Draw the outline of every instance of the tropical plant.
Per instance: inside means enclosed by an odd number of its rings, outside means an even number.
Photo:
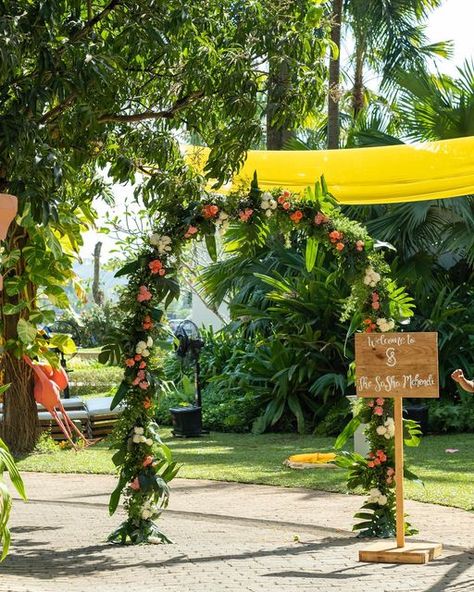
[[[0,562],[4,560],[8,553],[10,544],[11,537],[8,525],[12,503],[12,499],[7,486],[3,479],[3,474],[6,468],[8,472],[11,482],[23,500],[27,501],[27,498],[22,479],[15,464],[14,459],[4,441],[0,438],[0,542],[2,546],[2,552],[0,555]],[[10,385],[0,385],[0,395],[7,391]]]

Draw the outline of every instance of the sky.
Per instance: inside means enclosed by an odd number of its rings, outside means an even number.
[[[439,8],[432,12],[427,23],[427,32],[430,42],[452,40],[454,44],[454,54],[449,60],[438,60],[437,65],[440,72],[453,76],[457,75],[457,69],[465,60],[474,58],[474,35],[473,31],[474,15],[474,0],[445,0]],[[93,230],[84,235],[84,246],[80,253],[83,258],[91,258],[95,243],[99,240],[103,242],[103,257],[107,260],[114,246],[114,241],[112,237],[98,234]],[[114,190],[116,197],[118,213],[123,209],[120,207],[127,195],[131,195],[132,191],[130,187],[116,186]],[[109,207],[99,203],[96,208],[102,216]]]

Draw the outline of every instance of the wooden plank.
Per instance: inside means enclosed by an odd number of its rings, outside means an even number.
[[[395,471],[396,493],[396,535],[397,547],[401,548],[405,547],[404,516],[404,462],[403,439],[403,399],[399,397],[394,400],[394,413],[395,435]]]
[[[357,396],[373,398],[378,396],[383,397],[434,398],[439,397],[438,358],[437,332],[419,333],[414,333],[357,333],[355,337],[356,365],[356,388]]]
[[[359,551],[359,561],[364,562],[392,563],[407,564],[424,564],[440,556],[442,551],[442,545],[438,543],[408,543],[402,547],[398,547],[393,543],[385,541],[380,541],[365,549]]]

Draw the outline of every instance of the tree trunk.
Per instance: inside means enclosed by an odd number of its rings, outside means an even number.
[[[363,75],[363,70],[365,54],[365,41],[363,37],[359,39],[356,39],[355,60],[354,83],[352,94],[352,106],[354,119],[356,119],[358,115],[365,107]]]
[[[8,350],[0,359],[0,372],[3,376],[3,382],[11,385],[9,389],[4,395],[2,437],[15,455],[31,452],[35,446],[39,431],[37,409],[33,394],[33,383],[31,370],[23,361],[17,358]],[[19,319],[28,317],[27,312],[23,311],[19,314],[9,315],[2,314],[3,340],[18,341],[17,324]],[[28,237],[25,230],[13,222],[10,228],[7,239],[9,250],[16,248],[21,250],[27,245]],[[23,298],[34,299],[35,295],[34,285],[29,284],[25,289],[24,293],[9,296],[4,289],[0,296],[1,309],[6,304],[16,305]],[[20,257],[14,272],[17,276],[23,275],[25,268],[25,260]],[[9,278],[10,272],[5,279]]]
[[[274,119],[281,105],[282,100],[284,100],[289,84],[289,76],[288,65],[285,61],[276,66],[271,64],[269,72],[266,124],[267,138],[267,150],[281,150],[287,141],[294,136],[294,132],[284,125],[275,123]]]
[[[98,306],[102,306],[104,297],[103,293],[100,289],[100,258],[102,243],[98,241],[95,246],[94,253],[94,271],[92,287],[93,300]]]
[[[328,149],[335,149],[339,148],[340,134],[340,116],[339,112],[340,92],[340,57],[341,35],[343,0],[333,0],[332,4],[331,29],[331,40],[340,49],[337,56],[334,60],[331,52],[329,64],[328,110],[327,141],[327,145]]]

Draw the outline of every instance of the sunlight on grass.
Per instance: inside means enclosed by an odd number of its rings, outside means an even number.
[[[346,492],[344,471],[337,469],[323,469],[299,471],[289,469],[282,464],[289,455],[327,449],[333,444],[333,439],[293,434],[267,434],[259,436],[236,434],[213,434],[197,439],[173,439],[169,429],[163,429],[163,439],[172,448],[176,461],[182,465],[178,476],[184,478],[204,479],[319,489],[329,491]],[[419,448],[406,448],[406,457],[411,469],[425,482],[425,488],[412,483],[406,483],[407,498],[474,510],[474,434],[456,434],[452,435],[432,436],[424,438]],[[31,455],[19,461],[19,468],[24,471],[96,473],[115,473],[106,441],[89,448],[78,453],[71,450],[56,449],[50,452]],[[460,451],[451,455],[445,452],[446,448],[456,448]]]

